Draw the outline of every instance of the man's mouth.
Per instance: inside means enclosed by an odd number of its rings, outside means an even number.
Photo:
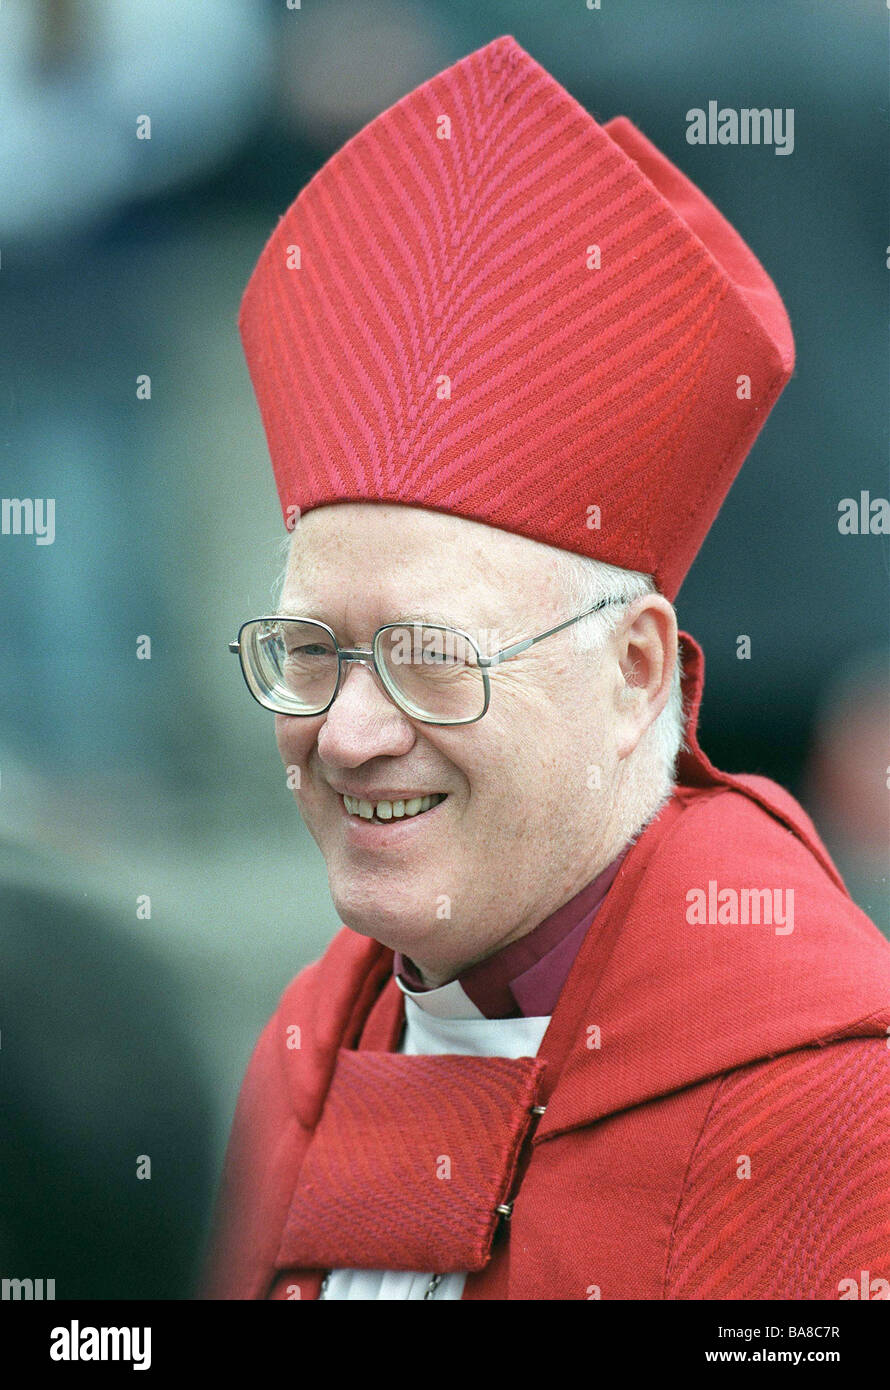
[[[381,824],[391,823],[396,820],[408,819],[422,814],[439,804],[448,795],[442,792],[410,798],[391,801],[385,800],[373,802],[347,795],[341,797],[348,813],[359,818]]]

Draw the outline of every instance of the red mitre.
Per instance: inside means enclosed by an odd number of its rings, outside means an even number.
[[[774,285],[748,247],[708,199],[623,116],[601,126],[510,36],[502,36],[423,84],[365,126],[318,171],[280,220],[263,250],[243,297],[238,323],[268,442],[285,521],[328,502],[386,501],[452,513],[654,577],[660,591],[673,600],[744,458],[794,367],[794,346],[788,317]]]

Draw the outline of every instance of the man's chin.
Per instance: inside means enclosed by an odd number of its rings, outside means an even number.
[[[397,908],[390,901],[377,907],[367,896],[357,903],[353,897],[338,895],[332,888],[331,893],[335,909],[342,923],[357,934],[372,938],[394,950],[411,957],[440,932],[447,923],[431,921],[429,912],[415,905],[407,905]]]

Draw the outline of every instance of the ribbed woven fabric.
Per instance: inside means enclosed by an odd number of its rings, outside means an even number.
[[[885,1037],[798,1052],[729,1075],[720,1087],[686,1177],[673,1234],[665,1297],[679,1299],[821,1299],[890,1298],[890,1060]]]
[[[277,1261],[278,1267],[428,1270],[440,1273],[479,1270],[487,1263],[499,1218],[495,1208],[509,1197],[520,1149],[532,1123],[536,1091],[545,1062],[531,1057],[419,1056],[341,1049],[322,1115],[307,1152],[291,1202]]]
[[[242,297],[239,327],[268,442],[285,522],[318,505],[343,501],[390,501],[453,513],[654,576],[661,591],[673,599],[744,457],[794,367],[793,335],[778,293],[758,261],[712,203],[623,116],[601,126],[510,36],[501,37],[432,78],[367,125],[322,167],[278,222]]]

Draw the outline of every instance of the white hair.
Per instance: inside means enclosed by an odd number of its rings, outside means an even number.
[[[280,542],[278,549],[283,559],[283,567],[277,578],[272,585],[272,595],[274,611],[279,610],[283,590],[288,571],[289,558],[291,545],[293,538],[293,534],[291,530]]]
[[[628,606],[638,598],[659,591],[650,575],[628,570],[572,552],[552,548],[554,564],[561,589],[572,611],[577,614],[592,607],[603,598],[617,596],[621,601],[608,606],[566,629],[575,650],[596,654],[602,650],[608,638],[617,628]],[[674,782],[677,756],[684,747],[685,720],[681,682],[682,676],[679,643],[672,682],[666,707],[644,734],[638,746],[641,761],[651,760],[655,764],[658,787],[658,808],[664,802]]]

